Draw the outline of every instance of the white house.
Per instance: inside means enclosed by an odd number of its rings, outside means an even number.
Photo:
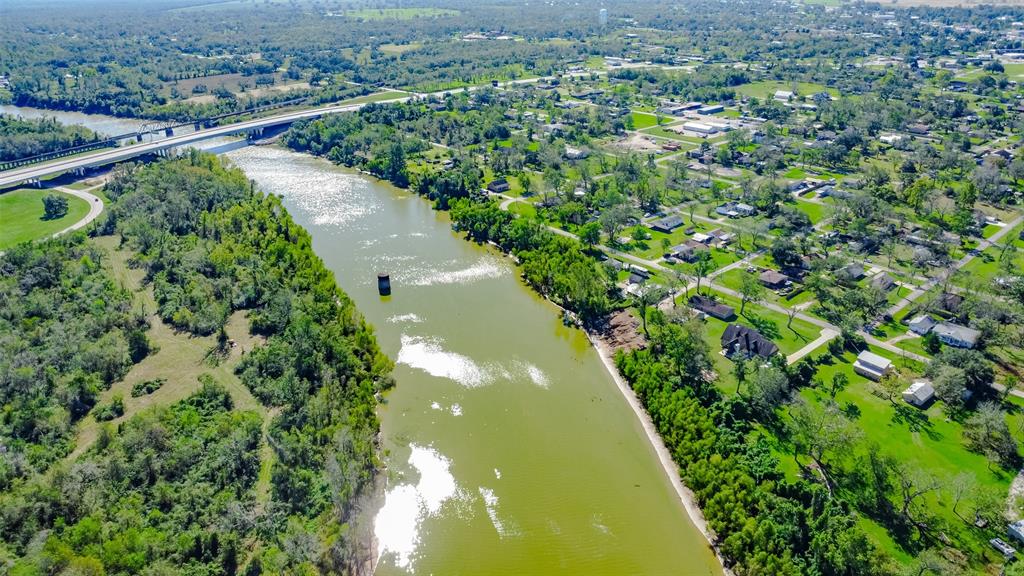
[[[855,372],[865,377],[875,381],[879,380],[890,372],[892,368],[892,362],[886,358],[869,351],[863,351],[858,356],[854,364],[854,368]]]
[[[587,158],[589,155],[589,151],[585,149],[568,146],[565,149],[565,157],[570,160],[577,160]]]
[[[933,386],[927,381],[916,381],[901,393],[903,400],[912,405],[919,408],[925,407],[934,398],[935,394]]]
[[[980,331],[954,323],[943,322],[936,325],[932,330],[934,334],[938,337],[940,341],[948,345],[961,348],[974,348],[981,335]]]
[[[795,96],[794,92],[790,91],[781,90],[777,90],[774,95],[774,100],[780,101],[787,102],[791,101]]]
[[[878,140],[884,144],[893,146],[897,144],[903,140],[903,136],[897,134],[889,133],[879,135]]]
[[[928,315],[923,314],[913,318],[908,323],[908,327],[911,332],[923,336],[932,330],[936,326],[936,321]]]

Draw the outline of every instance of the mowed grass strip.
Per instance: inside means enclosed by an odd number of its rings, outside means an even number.
[[[89,211],[88,202],[77,197],[55,190],[19,189],[9,192],[0,194],[0,250],[25,242],[47,237],[70,226],[84,217]],[[67,197],[69,204],[67,214],[60,218],[49,220],[44,219],[43,198],[49,194]]]

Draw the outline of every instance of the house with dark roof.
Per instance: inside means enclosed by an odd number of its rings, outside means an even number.
[[[890,291],[896,284],[894,280],[886,273],[883,272],[873,277],[870,281],[870,285],[873,287],[886,292]]]
[[[777,271],[768,269],[763,272],[759,275],[759,281],[765,286],[773,290],[777,290],[788,286],[791,282],[789,277]]]
[[[735,311],[733,307],[726,305],[711,298],[699,295],[693,295],[688,300],[688,304],[694,309],[704,313],[709,316],[725,321],[731,320],[735,318]]]
[[[505,193],[510,190],[510,186],[506,179],[502,178],[498,178],[487,185],[488,192],[495,193]]]
[[[767,359],[778,353],[779,349],[777,345],[753,328],[737,324],[730,324],[726,329],[721,338],[721,344],[726,356],[732,360],[758,358]]]
[[[686,262],[694,262],[697,258],[699,253],[710,249],[706,245],[689,238],[685,243],[672,247],[670,251],[666,256],[671,257]]]
[[[964,299],[962,296],[954,293],[944,293],[936,299],[936,304],[939,310],[951,315],[956,315],[960,313],[960,309]]]
[[[655,231],[668,234],[677,228],[681,227],[684,223],[682,218],[677,215],[670,215],[655,221],[650,224],[650,228]]]

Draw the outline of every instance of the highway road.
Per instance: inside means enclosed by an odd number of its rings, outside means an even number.
[[[26,166],[0,173],[0,189],[18,185],[26,182],[80,169],[96,167],[127,160],[136,157],[190,144],[208,139],[239,134],[330,114],[342,113],[355,111],[363,107],[366,103],[328,106],[306,110],[289,112],[281,114],[197,131],[145,143],[136,144],[87,154],[43,164]],[[403,96],[388,102],[406,101],[413,96]]]
[[[190,144],[208,139],[239,134],[326,115],[356,111],[370,103],[363,103],[342,105],[338,104],[280,114],[173,136],[150,142],[130,145],[110,150],[102,150],[52,162],[26,166],[0,172],[0,190],[78,169],[93,168],[127,160],[136,157]],[[392,90],[396,98],[378,101],[391,103],[404,102],[414,98],[438,97],[468,91],[474,91],[491,86],[491,84],[472,86],[425,94]],[[551,80],[557,76],[547,76],[514,80],[500,83],[495,87],[503,88]],[[590,73],[578,72],[563,75],[567,77],[583,76]]]

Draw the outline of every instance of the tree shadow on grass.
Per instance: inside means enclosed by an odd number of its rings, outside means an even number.
[[[780,330],[778,328],[777,324],[769,319],[757,316],[746,312],[743,317],[754,326],[755,329],[767,338],[774,340],[781,336]]]
[[[911,432],[925,433],[932,441],[941,441],[943,436],[934,430],[929,418],[925,412],[917,408],[908,405],[900,404],[894,405],[894,411],[892,419],[894,423],[906,425]]]

